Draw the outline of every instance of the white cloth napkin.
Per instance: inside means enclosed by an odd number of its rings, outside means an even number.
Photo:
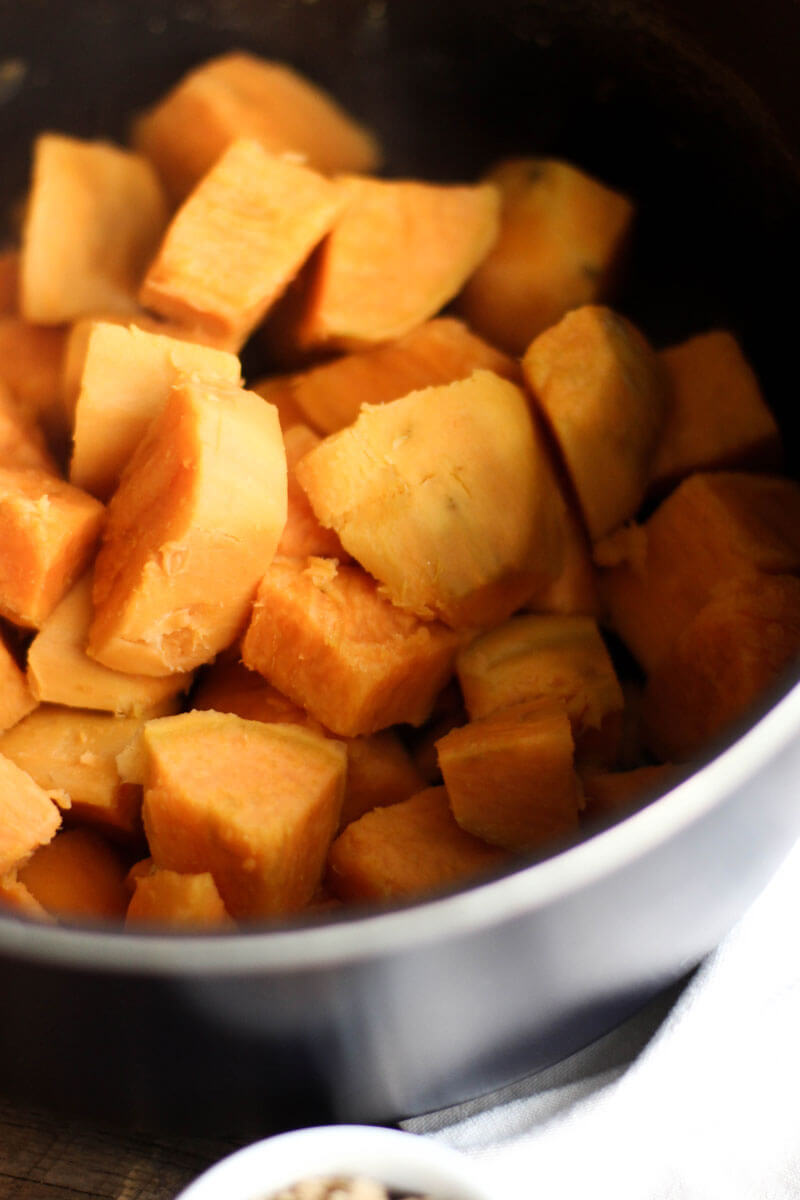
[[[496,1180],[498,1197],[543,1200],[794,1200],[800,1199],[800,842],[767,887],[733,931],[678,994],[663,998],[617,1031],[559,1067],[496,1095],[491,1106],[479,1102],[408,1122],[406,1128],[434,1137],[480,1158]]]

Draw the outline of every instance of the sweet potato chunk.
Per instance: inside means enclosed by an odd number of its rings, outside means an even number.
[[[163,193],[152,166],[143,157],[102,142],[89,142],[55,134],[43,134],[36,140],[31,188],[24,221],[20,279],[20,312],[26,320],[42,324],[58,324],[98,312],[135,312],[136,295],[144,269],[154,253],[166,223],[167,213]]]
[[[47,448],[39,427],[31,420],[26,417],[18,404],[11,398],[11,394],[0,379],[0,467],[31,467],[58,475],[58,468]]]
[[[322,172],[371,171],[378,165],[378,148],[372,136],[344,112],[330,96],[285,65],[260,59],[250,54],[234,52],[207,61],[184,77],[167,95],[134,123],[133,144],[154,162],[172,198],[182,200],[231,143],[239,137],[254,138],[275,155],[290,152],[301,156]]]
[[[304,710],[270,684],[257,671],[248,669],[238,658],[225,654],[204,670],[191,697],[191,708],[199,710],[214,710],[221,713],[230,713],[246,719],[281,724],[300,724],[320,733],[325,732],[324,727]]]
[[[397,734],[391,730],[385,730],[365,737],[347,739],[345,743],[347,750],[347,779],[340,824],[342,828],[374,808],[402,802],[424,788],[425,781]]]
[[[125,866],[120,854],[96,831],[85,829],[62,830],[49,844],[39,848],[25,865],[18,870],[19,879],[48,913],[61,919],[118,919],[124,915],[129,900],[125,882]]]
[[[665,418],[665,386],[657,358],[641,334],[630,323],[607,308],[589,305],[569,313],[559,324],[537,336],[523,357],[523,373],[552,431],[570,475],[592,540],[597,540],[634,515],[644,496],[651,466]]]
[[[275,559],[260,584],[251,622],[242,643],[242,660],[329,729],[345,737],[371,733],[397,723],[421,724],[428,717],[435,698],[451,673],[461,638],[438,622],[423,623],[409,613],[397,608],[381,595],[374,581],[357,566],[339,566],[332,560]]]
[[[182,373],[235,385],[242,381],[239,359],[226,352],[142,330],[138,328],[98,321],[89,328],[74,415],[73,446],[70,467],[70,482],[106,501],[117,485],[122,471],[154,417],[162,410],[170,390]]]
[[[223,347],[238,350],[331,227],[343,206],[345,196],[338,184],[301,165],[267,153],[257,142],[242,138],[229,147],[176,214],[141,286],[141,303],[166,317],[203,330],[206,335]]]
[[[310,425],[308,418],[295,399],[291,375],[273,375],[256,380],[250,385],[251,389],[276,407],[282,432],[287,433],[294,425]]]
[[[67,443],[69,431],[69,419],[62,400],[61,389],[61,377],[66,335],[63,329],[35,325],[17,316],[0,317],[0,382],[5,383],[22,416],[29,422],[40,427],[52,447],[61,452]],[[47,462],[47,469],[52,469],[52,464]]]
[[[419,895],[441,888],[470,881],[501,863],[506,855],[462,830],[453,818],[445,787],[425,789],[402,803],[374,809],[349,825],[333,843],[329,856],[327,880],[331,891],[342,900],[388,900]]]
[[[234,924],[227,911],[210,872],[188,874],[152,867],[148,872],[135,879],[135,891],[127,909],[126,926],[133,927],[144,924],[186,929],[230,929]]]
[[[445,384],[469,377],[477,369],[491,370],[497,375],[514,380],[519,376],[519,365],[471,332],[462,322],[450,317],[440,317],[426,322],[395,341],[343,356],[303,372],[284,378],[283,385],[313,428],[327,434],[335,432],[354,422],[363,404],[385,404],[422,388]]]
[[[143,816],[151,852],[155,865],[184,873],[211,872],[228,911],[235,917],[264,917],[297,910],[311,899],[320,881],[325,858],[340,817],[346,765],[345,749],[337,742],[296,725],[270,725],[212,712],[195,712],[149,722],[142,733],[147,762]]]
[[[466,284],[457,305],[475,329],[511,353],[521,354],[536,336],[559,321],[571,309],[607,298],[609,286],[635,210],[629,200],[567,163],[546,159],[520,158],[499,162],[485,178],[500,188],[502,198],[501,229],[495,245]]]
[[[0,753],[0,875],[4,874],[22,862],[39,846],[49,842],[61,824],[61,815],[57,806],[42,788],[24,771]]]
[[[594,769],[581,773],[581,780],[588,817],[597,817],[607,814],[619,813],[634,806],[640,807],[657,795],[668,790],[678,780],[679,771],[673,763],[661,763],[620,771],[605,771]]]
[[[565,703],[580,755],[613,760],[617,751],[623,705],[623,694],[612,663],[594,619],[580,616],[527,615],[516,617],[476,638],[458,657],[457,668],[467,710],[472,720],[486,717],[524,701],[544,699]]]
[[[595,547],[595,560],[602,568],[599,585],[611,625],[648,673],[670,652],[671,646],[719,583],[754,572],[791,573],[800,570],[800,485],[788,479],[742,472],[698,473],[687,478],[658,508],[646,523],[622,530]]]
[[[18,309],[19,259],[19,252],[15,249],[9,249],[0,252],[0,316],[16,314]]]
[[[23,673],[7,646],[1,630],[0,632],[0,732],[7,730],[13,726],[36,707],[37,701],[30,689]]]
[[[720,583],[707,602],[678,634],[668,655],[661,659],[648,678],[644,694],[643,719],[645,742],[659,758],[682,762],[696,757],[712,740],[727,731],[763,698],[800,654],[800,580],[790,575],[753,575]]]
[[[527,851],[577,828],[580,792],[574,766],[574,745],[569,717],[563,703],[546,700],[522,703],[453,730],[437,742],[438,757],[453,815],[461,828],[487,842],[509,850]]]
[[[52,918],[24,885],[17,878],[15,870],[0,876],[0,909],[4,909],[18,915],[46,922],[52,922]]]
[[[438,615],[450,625],[487,625],[507,617],[538,584],[553,578],[561,564],[557,522],[560,497],[555,495],[545,446],[520,389],[490,372],[476,371],[468,380],[415,392],[388,404],[364,410],[353,425],[328,438],[297,465],[297,476],[322,524],[335,529],[347,551],[381,582],[393,602],[422,616]]]
[[[140,444],[110,504],[104,540],[95,564],[93,595],[96,615],[89,631],[89,654],[111,669],[161,676],[189,670],[208,660],[233,641],[244,622],[258,582],[274,553],[286,518],[286,469],[283,445],[275,411],[259,397],[243,390],[186,378],[176,386]]]
[[[781,443],[777,424],[764,399],[757,379],[733,335],[725,331],[717,330],[696,336],[661,353],[660,358],[665,368],[669,387],[666,424],[650,471],[650,483],[659,491],[695,471],[734,467],[764,470],[779,469],[781,461]]]
[[[103,506],[94,498],[48,473],[33,469],[0,468],[0,613],[17,625],[38,628],[89,563],[99,538],[104,516]]]
[[[343,212],[319,252],[309,288],[291,339],[298,348],[306,350],[319,347],[352,350],[399,338],[437,313],[456,293],[487,252],[497,235],[499,198],[493,185],[455,186],[348,176],[339,181],[346,197]]]
[[[309,556],[333,557],[345,562],[349,557],[335,532],[322,526],[314,513],[307,496],[296,476],[296,466],[302,458],[319,444],[321,439],[307,426],[301,424],[284,431],[284,443],[287,465],[287,518],[276,554],[289,557],[305,558]]]

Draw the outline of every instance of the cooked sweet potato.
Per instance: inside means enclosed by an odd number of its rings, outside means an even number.
[[[374,138],[342,110],[328,94],[285,65],[235,51],[207,61],[187,74],[168,94],[133,124],[133,145],[154,162],[172,198],[182,200],[234,140],[240,137],[254,138],[275,155],[290,152],[307,160],[312,167],[324,172],[374,170],[380,154]]]
[[[66,446],[69,432],[69,419],[62,400],[61,377],[66,335],[63,329],[34,325],[18,316],[0,317],[0,382],[5,383],[22,416],[29,422],[40,427],[53,449],[61,453]]]
[[[468,281],[457,305],[475,329],[511,353],[521,354],[536,336],[557,322],[571,309],[606,299],[634,213],[632,202],[568,163],[548,159],[518,158],[499,162],[484,178],[501,189],[502,202],[500,233],[492,249]]]
[[[27,859],[36,848],[50,841],[61,824],[61,814],[59,808],[47,794],[28,774],[0,753],[0,877]]]
[[[509,616],[538,584],[553,579],[561,564],[557,519],[560,497],[555,496],[545,447],[520,388],[488,371],[476,371],[468,380],[422,390],[385,405],[365,409],[353,425],[326,439],[297,464],[297,476],[323,526],[335,528],[346,550],[379,580],[394,603],[422,616],[436,615],[453,626],[488,625]]]
[[[37,701],[30,689],[24,674],[13,655],[10,651],[0,629],[0,732],[9,729],[36,707]]]
[[[62,830],[50,843],[39,848],[18,872],[19,879],[49,914],[63,920],[90,919],[118,919],[125,915],[129,895],[125,884],[125,865],[120,853],[97,832],[87,829]]]
[[[202,670],[198,683],[191,696],[191,708],[199,710],[213,710],[223,713],[231,713],[248,720],[258,720],[269,723],[301,724],[317,732],[323,733],[325,728],[302,708],[280,692],[255,670],[248,669],[240,660],[237,654],[224,653],[212,664]]]
[[[367,736],[345,740],[347,751],[347,778],[340,822],[342,828],[374,808],[402,802],[425,787],[425,781],[399,737],[393,730],[386,730]]]
[[[316,517],[306,494],[296,477],[296,467],[302,458],[319,444],[321,439],[306,425],[300,424],[285,430],[283,436],[287,466],[287,518],[276,553],[282,556],[304,558],[310,556],[333,557],[341,561],[348,561],[350,557],[342,546],[337,534],[333,530],[324,528]]]
[[[588,817],[594,817],[626,811],[635,806],[642,805],[657,795],[668,790],[677,780],[680,772],[672,762],[642,766],[622,771],[605,771],[593,769],[581,773],[581,780]]]
[[[133,927],[140,925],[157,925],[180,929],[232,929],[234,924],[226,909],[210,872],[183,874],[153,866],[148,872],[135,879],[135,890],[127,909],[126,926]]]
[[[506,858],[504,853],[463,831],[453,818],[445,787],[426,789],[401,803],[375,809],[348,825],[333,843],[329,854],[327,880],[331,891],[342,900],[361,901],[383,901],[421,895],[441,888],[471,880],[499,865]]]
[[[159,676],[186,671],[207,661],[234,640],[245,621],[258,582],[274,553],[286,518],[286,470],[283,444],[275,411],[255,394],[186,377],[175,387],[135,453],[109,506],[104,540],[95,564],[93,591],[95,611],[87,648],[91,656],[112,669]]]
[[[40,429],[33,421],[26,417],[19,404],[13,398],[0,378],[0,467],[31,467],[58,475],[58,468],[46,445]]]
[[[30,892],[24,884],[18,880],[15,870],[0,876],[0,908],[18,915],[46,922],[53,922],[52,918]]]
[[[15,249],[7,249],[0,252],[0,316],[16,314],[18,310],[19,259],[19,252]]]

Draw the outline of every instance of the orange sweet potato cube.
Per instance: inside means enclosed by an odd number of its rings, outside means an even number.
[[[149,871],[135,879],[135,889],[127,910],[126,925],[131,928],[140,925],[157,925],[180,929],[230,929],[234,924],[226,909],[210,872],[184,874],[152,866]]]
[[[37,701],[30,689],[23,672],[6,644],[5,639],[0,630],[0,732],[9,729],[35,708]]]
[[[558,530],[557,538],[561,548],[561,566],[555,577],[539,582],[521,607],[524,611],[570,615],[600,616],[600,603],[596,569],[593,562],[591,546],[568,481],[564,479],[557,463],[551,464],[552,475],[551,493],[553,518]]]
[[[17,870],[19,879],[48,913],[62,920],[88,919],[92,920],[121,918],[127,909],[128,893],[125,884],[125,865],[120,853],[95,831],[77,828],[62,831],[50,842],[36,850],[28,862]]]
[[[181,201],[237,137],[254,138],[273,154],[288,152],[304,157],[312,167],[324,172],[374,170],[380,155],[374,138],[350,117],[326,93],[284,64],[268,61],[246,53],[232,52],[210,60],[191,71],[156,105],[138,118],[133,127],[133,145],[154,162],[172,198]]]
[[[248,720],[255,720],[271,723],[300,724],[320,733],[325,732],[324,727],[303,709],[274,687],[258,672],[247,668],[236,655],[227,653],[220,656],[200,673],[198,683],[191,695],[191,709],[212,710],[223,713],[230,713]]]
[[[332,845],[328,860],[327,882],[330,890],[343,901],[382,901],[407,898],[469,881],[501,864],[506,854],[465,832],[453,818],[445,788],[439,787],[425,790],[398,804],[374,809],[347,826]]]
[[[680,484],[644,524],[621,530],[595,547],[595,560],[601,568],[600,589],[610,624],[648,673],[669,653],[674,642],[719,583],[752,572],[789,573],[800,570],[800,485],[786,478],[739,472],[695,473]]]
[[[437,742],[438,758],[453,815],[461,828],[487,842],[512,851],[527,851],[577,828],[581,794],[574,766],[574,745],[569,716],[563,703],[546,700],[520,703],[451,731]]]
[[[665,418],[666,392],[660,365],[653,350],[634,326],[610,309],[598,306],[585,306],[571,312],[556,325],[537,336],[523,357],[523,373],[541,411],[552,432],[574,486],[590,536],[595,541],[635,515],[644,497],[652,462]]]
[[[564,702],[571,721],[579,755],[614,761],[618,747],[624,698],[619,681],[595,620],[587,616],[520,615],[481,635],[458,655],[457,669],[467,710],[472,720],[488,716],[524,701],[547,699]]]
[[[258,591],[252,618],[242,643],[242,660],[334,733],[345,736],[369,734],[397,723],[421,724],[428,716],[436,696],[451,674],[461,637],[438,622],[424,622],[388,602],[370,577],[357,566],[338,566],[334,560],[276,558],[265,574]]]
[[[756,376],[733,335],[725,330],[716,330],[693,337],[660,353],[660,358],[666,372],[669,398],[666,423],[650,472],[651,488],[661,490],[695,471],[733,467],[776,471],[781,465],[781,441],[777,424],[764,399]]]
[[[73,419],[73,442],[69,476],[71,482],[105,501],[116,488],[122,471],[153,420],[162,409],[170,390],[182,373],[234,385],[242,382],[239,358],[226,352],[129,326],[98,321],[88,329]]]
[[[285,430],[283,435],[287,466],[287,518],[276,553],[282,556],[304,558],[310,556],[333,557],[345,562],[350,557],[344,549],[337,535],[333,530],[324,528],[316,517],[306,494],[296,477],[296,467],[300,460],[320,443],[321,439],[306,425],[299,424]]]
[[[104,517],[104,507],[94,498],[49,473],[33,469],[12,469],[0,467],[0,613],[15,624],[32,628],[39,627],[89,563],[100,535]]]
[[[518,364],[472,333],[462,322],[451,317],[439,317],[424,323],[397,340],[346,355],[286,378],[284,383],[309,425],[327,435],[355,422],[362,404],[384,404],[403,397],[412,391],[468,378],[476,369],[484,369],[514,381],[520,376]]]
[[[37,847],[50,841],[61,824],[61,814],[55,803],[39,785],[23,770],[0,753],[0,875],[4,875],[26,859]]]
[[[273,375],[256,380],[250,385],[251,389],[273,405],[277,411],[281,428],[285,434],[295,425],[313,425],[295,399],[293,383],[293,377],[289,375]]]
[[[536,336],[558,322],[569,310],[607,298],[634,213],[632,202],[566,162],[544,159],[519,158],[500,161],[485,178],[500,189],[502,200],[500,233],[493,248],[468,281],[458,301],[458,307],[475,329],[511,353],[521,354]]]
[[[622,771],[606,771],[593,769],[580,773],[586,808],[586,815],[591,818],[612,814],[622,814],[634,807],[641,807],[657,795],[667,791],[678,781],[679,771],[673,763],[662,763],[642,766]]]
[[[347,779],[340,824],[342,828],[374,808],[402,802],[424,788],[425,781],[396,732],[387,729],[368,736],[349,739],[345,742],[347,749]]]
[[[353,425],[329,437],[302,459],[295,470],[321,523],[336,530],[346,550],[380,582],[394,603],[422,616],[436,615],[452,626],[493,624],[515,611],[536,586],[553,578],[562,563],[557,512],[561,502],[554,485],[543,437],[533,421],[524,394],[513,384],[487,371],[476,371],[469,379],[415,392],[385,405],[366,408]]]
[[[153,255],[166,223],[167,209],[161,187],[150,163],[139,155],[102,142],[92,142],[52,133],[39,135],[35,143],[32,181],[24,222],[20,271],[20,311],[25,320],[46,325],[62,323],[99,312],[135,312],[136,295],[145,267]]]
[[[266,724],[214,712],[193,712],[149,722],[143,732],[146,766],[143,816],[154,864],[183,873],[211,872],[228,911],[235,918],[261,918],[298,910],[312,899],[321,878],[327,852],[339,821],[346,768],[345,750],[339,743],[296,725]]]
[[[91,573],[87,573],[73,587],[50,614],[29,646],[27,658],[27,677],[32,695],[38,700],[81,709],[100,710],[123,716],[165,715],[165,704],[189,688],[192,678],[190,672],[161,677],[131,674],[112,670],[88,656],[85,649],[93,614]]]
[[[0,466],[9,467],[32,467],[58,475],[58,468],[47,448],[40,429],[30,418],[25,415],[20,405],[12,399],[11,394],[0,378]]]
[[[17,915],[46,922],[53,922],[52,918],[24,885],[17,879],[16,871],[11,871],[0,877],[0,908]]]
[[[494,242],[498,228],[499,195],[493,185],[458,186],[346,176],[339,181],[345,195],[344,209],[318,254],[296,324],[286,335],[299,350],[316,348],[354,350],[399,338],[437,313],[455,295]]]
[[[259,397],[240,389],[187,377],[176,385],[136,451],[110,503],[104,539],[95,564],[93,594],[95,611],[87,648],[91,657],[115,670],[159,676],[190,670],[211,658],[234,640],[244,623],[259,580],[274,554],[286,517],[286,457],[275,411]]]
[[[62,400],[61,387],[61,376],[66,336],[64,329],[34,325],[20,317],[13,315],[0,318],[0,382],[5,384],[23,417],[29,422],[40,427],[53,448],[60,453],[66,446],[69,433],[69,419]]]
[[[169,319],[198,328],[222,347],[238,350],[331,227],[345,202],[340,185],[299,164],[268,153],[255,141],[244,139],[234,142],[193,191],[172,220],[160,248],[145,277],[140,294],[142,304]]]
[[[757,574],[721,582],[709,599],[678,634],[670,650],[649,675],[645,689],[642,714],[645,742],[657,757],[682,762],[694,758],[708,748],[711,741],[732,730],[759,701],[765,701],[768,693],[800,655],[800,580],[793,576]]]
[[[0,252],[0,315],[7,315],[16,314],[18,310],[19,262],[19,252],[15,249],[7,249]]]

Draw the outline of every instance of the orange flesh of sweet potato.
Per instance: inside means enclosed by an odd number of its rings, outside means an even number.
[[[143,273],[154,252],[166,224],[167,212],[162,190],[151,165],[141,156],[101,142],[90,142],[55,134],[43,134],[36,140],[31,188],[24,221],[20,276],[20,312],[27,321],[43,324],[58,324],[98,312],[131,312],[136,310],[136,293]]]
[[[141,795],[137,790],[123,787],[115,758],[136,735],[142,724],[141,719],[118,717],[43,704],[0,737],[0,752],[24,770],[47,792],[64,793],[70,800],[70,817],[122,835],[131,835],[140,830]]]
[[[105,536],[95,564],[93,594],[95,617],[89,632],[89,655],[113,669],[143,674],[162,675],[189,670],[207,661],[233,641],[245,621],[258,581],[272,558],[286,519],[286,472],[284,447],[275,410],[251,392],[188,378],[175,387],[138,448],[109,506]]]
[[[198,684],[191,696],[191,708],[198,710],[214,710],[221,713],[230,713],[245,719],[282,724],[299,724],[322,734],[325,728],[302,708],[272,686],[256,671],[248,669],[238,658],[221,657],[202,671]]]
[[[343,901],[387,900],[418,895],[474,878],[503,862],[506,854],[463,831],[452,817],[445,788],[438,787],[425,790],[399,804],[374,809],[347,826],[334,842],[329,855],[327,879],[330,890]]]
[[[606,298],[613,270],[633,217],[633,204],[624,196],[612,190],[567,163],[551,160],[523,158],[499,162],[485,178],[500,189],[502,200],[500,232],[493,248],[471,276],[458,300],[458,307],[475,329],[511,353],[521,354],[536,336],[559,321],[569,310]]]
[[[609,622],[647,672],[651,671],[669,652],[675,640],[719,583],[752,572],[791,573],[800,570],[800,485],[786,478],[738,472],[697,473],[684,480],[642,526],[634,526],[612,536],[595,548],[595,560],[601,568],[600,589]]]
[[[235,917],[266,917],[299,909],[311,899],[319,883],[329,846],[339,822],[346,769],[345,749],[336,742],[296,725],[267,725],[213,712],[195,712],[148,723],[143,735],[148,760],[143,815],[152,856],[156,865],[184,873],[211,872],[228,911]]]
[[[93,613],[91,573],[87,573],[72,588],[43,623],[28,649],[27,676],[31,692],[37,700],[78,708],[105,711],[124,716],[165,715],[164,704],[188,689],[192,681],[191,673],[179,673],[159,678],[113,671],[88,656],[85,648]]]
[[[24,866],[18,869],[19,879],[49,914],[62,919],[119,919],[125,914],[129,895],[125,884],[125,869],[121,856],[100,834],[88,829],[62,830],[49,844],[38,849]]]
[[[400,398],[415,390],[468,378],[476,368],[489,370],[514,382],[520,375],[518,364],[475,335],[461,322],[451,317],[438,317],[422,324],[395,341],[343,356],[285,379],[284,385],[312,427],[328,435],[355,422],[362,404],[384,404]]]
[[[7,646],[1,630],[0,633],[0,733],[13,726],[36,707],[37,701],[30,689],[24,674]]]
[[[661,763],[620,771],[605,771],[594,769],[581,773],[581,780],[588,816],[592,817],[615,812],[645,803],[654,796],[669,789],[677,781],[678,771],[673,763]]]
[[[52,918],[24,885],[16,877],[16,872],[12,871],[0,877],[0,908],[18,915],[52,923]]]
[[[66,445],[69,432],[69,419],[61,397],[61,376],[66,336],[64,329],[35,325],[15,315],[0,318],[0,381],[4,382],[23,416],[31,423],[38,424],[51,446],[60,453]]]
[[[249,627],[242,642],[242,660],[337,735],[352,736],[372,733],[397,723],[421,724],[427,717],[438,693],[450,675],[461,638],[439,622],[424,623],[382,597],[374,581],[357,566],[337,566],[333,560],[280,558],[273,562],[261,582]]]
[[[208,61],[188,74],[161,100],[133,124],[133,145],[154,162],[170,194],[177,200],[183,199],[235,138],[252,137],[274,154],[294,152],[322,172],[374,170],[380,155],[374,138],[346,114],[326,93],[284,65],[236,51]]]
[[[650,472],[650,486],[658,490],[676,482],[694,471],[735,467],[762,470],[779,470],[782,458],[781,441],[777,424],[764,399],[756,376],[732,334],[718,330],[696,336],[659,354],[669,383],[669,400],[667,420]]]
[[[423,789],[426,782],[400,739],[393,730],[384,730],[371,735],[347,740],[347,780],[340,822],[341,828],[374,808],[402,802]]]
[[[142,330],[134,326],[98,322],[89,328],[74,416],[72,457],[70,463],[70,482],[106,501],[116,488],[123,469],[154,418],[162,410],[171,389],[182,373],[234,385],[242,382],[239,358],[226,352]]]
[[[16,624],[34,629],[40,626],[89,563],[100,535],[104,514],[103,506],[94,498],[48,473],[33,469],[10,469],[0,467],[0,613]]]
[[[467,380],[416,392],[391,403],[363,410],[355,424],[324,440],[297,465],[297,476],[323,526],[335,528],[346,550],[379,580],[394,603],[422,616],[437,615],[452,626],[492,624],[513,612],[537,584],[553,577],[561,565],[556,522],[560,497],[553,494],[553,478],[539,431],[532,420],[524,395],[515,385],[489,372],[477,371]]]
[[[282,431],[286,434],[294,425],[307,425],[312,424],[295,399],[291,375],[279,375],[261,378],[250,385],[251,389],[270,403],[274,405],[278,413],[279,421]]]
[[[347,176],[338,180],[345,194],[345,208],[315,259],[313,277],[291,340],[303,350],[319,347],[353,350],[402,337],[435,314],[455,295],[491,246],[497,234],[499,201],[497,190],[491,185],[454,186]]]
[[[302,458],[319,444],[321,439],[305,425],[296,425],[284,432],[283,436],[287,465],[287,518],[276,553],[283,556],[302,558],[310,556],[334,557],[341,561],[347,561],[349,557],[335,532],[322,526],[314,513],[307,496],[297,479],[295,467]]]
[[[0,251],[0,316],[14,314],[18,312],[19,258],[19,252],[15,249]]]
[[[47,794],[29,775],[0,753],[0,875],[4,874],[22,862],[39,846],[50,841],[61,824],[61,815],[57,806]]]
[[[574,745],[569,717],[564,704],[547,700],[521,703],[453,730],[437,742],[438,758],[454,817],[461,828],[489,843],[510,850],[527,851],[577,828],[581,795],[574,767]]]
[[[134,893],[127,910],[126,925],[130,927],[143,924],[185,929],[215,929],[232,928],[234,924],[226,910],[211,873],[182,874],[164,869],[155,868],[136,879]]]
[[[47,448],[40,428],[33,421],[26,417],[18,404],[14,401],[2,380],[0,380],[0,466],[11,467],[31,467],[58,475],[58,468]]]
[[[591,539],[595,541],[635,515],[642,501],[665,416],[666,391],[658,359],[641,334],[628,321],[605,307],[587,306],[570,312],[559,324],[539,335],[526,351],[522,365],[526,381],[553,434],[573,484]]]
[[[643,725],[646,744],[660,758],[681,762],[693,759],[713,739],[725,732],[774,686],[800,653],[800,580],[793,576],[753,575],[719,583],[710,598],[679,633],[668,655],[653,669],[646,684],[643,705]]]
[[[223,347],[238,350],[334,223],[345,200],[340,186],[306,167],[267,153],[257,142],[244,139],[233,143],[191,194],[172,221],[143,282],[140,294],[141,303],[167,318],[200,328]]]

